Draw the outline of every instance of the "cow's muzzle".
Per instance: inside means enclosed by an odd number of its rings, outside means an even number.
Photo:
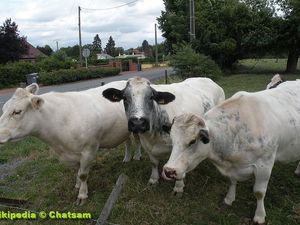
[[[172,180],[176,179],[177,175],[176,170],[173,169],[168,167],[164,167],[162,173],[162,177],[167,180]]]
[[[139,133],[143,133],[149,130],[150,128],[149,120],[145,118],[139,118],[133,117],[128,120],[128,129],[130,132]]]

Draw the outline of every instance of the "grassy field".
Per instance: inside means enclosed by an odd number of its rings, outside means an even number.
[[[97,158],[92,166],[89,181],[89,199],[86,205],[78,207],[74,204],[77,194],[74,189],[75,181],[75,171],[64,166],[49,154],[47,146],[35,138],[27,138],[22,141],[14,143],[8,143],[1,148],[0,155],[0,163],[4,163],[0,168],[0,197],[28,199],[28,203],[21,207],[36,212],[42,211],[79,212],[90,212],[94,220],[79,221],[59,220],[38,220],[26,221],[22,220],[14,221],[14,224],[94,224],[104,205],[118,177],[122,172],[128,175],[129,179],[118,200],[110,216],[108,221],[115,224],[128,225],[247,225],[253,216],[256,206],[256,201],[252,192],[253,179],[237,184],[237,198],[232,207],[223,211],[219,209],[219,204],[225,196],[229,183],[226,178],[222,177],[216,169],[209,161],[203,163],[187,175],[185,191],[182,198],[177,198],[171,195],[174,183],[161,180],[159,185],[155,187],[146,186],[151,171],[151,167],[147,155],[143,154],[142,160],[122,163],[124,147],[120,146],[114,149],[99,151]],[[293,172],[297,164],[296,162],[288,165],[275,164],[265,200],[265,205],[267,213],[267,221],[269,225],[295,225],[300,224],[300,179],[294,178]],[[241,63],[236,74],[220,78],[217,82],[224,88],[227,97],[240,90],[249,91],[256,91],[264,89],[274,74],[284,70],[284,60],[275,61],[270,59],[262,61],[246,60]],[[20,209],[10,208],[0,205],[0,211],[24,212]],[[300,74],[294,75],[285,74],[284,79],[291,79],[300,78]],[[12,224],[12,222],[1,220],[0,224]],[[179,79],[169,78],[174,81]]]

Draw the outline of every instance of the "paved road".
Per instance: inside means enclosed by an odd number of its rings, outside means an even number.
[[[48,92],[53,91],[60,92],[75,91],[79,91],[97,87],[101,85],[102,82],[108,83],[113,81],[122,80],[126,80],[132,77],[137,76],[144,77],[152,81],[159,78],[164,77],[165,71],[166,69],[168,74],[172,74],[173,70],[172,68],[168,67],[166,68],[157,68],[149,70],[136,72],[130,72],[122,73],[122,75],[115,76],[111,77],[96,79],[85,81],[78,82],[59,85],[48,86],[40,87],[39,94],[47,93]],[[10,91],[12,92],[1,94],[0,95],[0,109],[2,109],[3,104],[13,95],[14,91]]]

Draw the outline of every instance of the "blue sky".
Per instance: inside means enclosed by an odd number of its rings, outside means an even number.
[[[102,42],[104,48],[110,35],[116,41],[116,46],[124,47],[126,49],[133,47],[141,46],[143,40],[147,40],[150,44],[154,44],[154,24],[157,23],[156,18],[160,16],[163,9],[164,11],[164,5],[162,0],[139,0],[129,5],[123,7],[112,9],[107,9],[128,3],[134,0],[0,0],[0,23],[2,24],[6,18],[10,18],[17,23],[20,35],[25,36],[30,43],[35,46],[43,46],[47,44],[51,46],[55,51],[57,40],[59,47],[63,47],[72,46],[78,43],[78,5],[83,8],[81,13],[82,33],[82,38],[83,44],[92,43],[94,36],[98,33]],[[162,42],[161,32],[158,29],[158,42]],[[87,9],[105,9],[107,10],[84,10]]]

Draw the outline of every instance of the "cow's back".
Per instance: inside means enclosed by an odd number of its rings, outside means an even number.
[[[256,156],[270,152],[277,151],[276,158],[280,161],[289,161],[293,159],[297,160],[300,156],[300,82],[287,82],[274,89],[267,90],[254,93],[239,92],[219,105],[215,107],[205,114],[205,119],[212,123],[214,127],[219,127],[214,132],[216,135],[221,149],[228,149],[227,155],[242,151],[247,152],[256,151]]]
[[[102,92],[106,87],[125,88],[126,81],[116,82],[100,87],[78,92],[68,92],[62,93],[52,92],[41,95],[41,96],[45,101],[42,111],[45,115],[50,113],[52,124],[51,128],[59,130],[66,140],[81,142],[84,144],[88,144],[85,142],[100,143],[100,147],[113,147],[121,142],[125,140],[128,134],[127,127],[127,123],[123,103],[113,103],[109,101],[102,96]],[[45,121],[47,124],[49,121]]]
[[[158,91],[169,92],[175,95],[176,97],[174,101],[165,105],[160,105],[162,109],[168,113],[170,120],[172,120],[176,116],[180,115],[184,113],[193,113],[199,115],[203,115],[207,111],[220,102],[224,100],[225,96],[224,95],[223,89],[210,79],[208,78],[189,78],[182,82],[165,85],[151,85],[154,89]]]

